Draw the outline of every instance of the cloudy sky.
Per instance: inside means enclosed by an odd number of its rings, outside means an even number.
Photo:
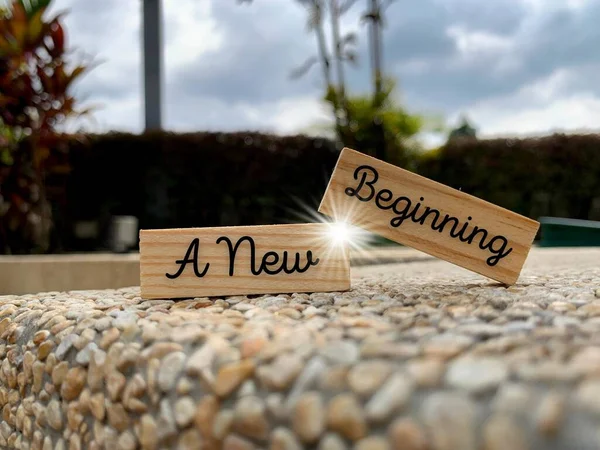
[[[443,115],[451,125],[465,112],[484,136],[541,134],[559,130],[580,131],[600,128],[600,82],[595,81],[600,73],[600,0],[400,0],[389,7],[384,38],[386,72],[398,79],[402,101],[410,111]],[[164,0],[164,125],[171,130],[259,130],[287,133],[299,132],[328,117],[319,99],[323,89],[319,69],[298,80],[290,80],[289,72],[315,53],[315,37],[306,33],[306,11],[293,0],[255,0],[253,5],[240,5],[234,0]],[[79,97],[87,103],[101,105],[88,127],[96,131],[115,130],[142,131],[143,125],[141,31],[141,0],[55,0],[54,11],[68,9],[67,23],[68,43],[79,57],[81,52],[101,63],[76,86]],[[367,34],[359,19],[366,0],[360,0],[344,20],[343,30],[359,32],[359,67],[347,70],[353,92],[369,90],[369,60],[365,51]]]

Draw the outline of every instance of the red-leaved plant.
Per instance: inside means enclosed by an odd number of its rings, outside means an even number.
[[[75,98],[69,93],[73,82],[90,68],[82,64],[68,64],[65,43],[65,31],[61,13],[50,18],[46,17],[51,0],[11,0],[7,8],[0,11],[0,253],[38,253],[48,251],[52,214],[45,190],[44,178],[51,153],[65,136],[58,130],[67,119],[88,113],[90,109],[77,111]]]

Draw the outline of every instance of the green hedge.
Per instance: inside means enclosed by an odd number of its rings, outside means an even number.
[[[326,139],[297,136],[282,137],[251,132],[229,133],[197,133],[183,134],[158,132],[139,135],[118,133],[90,136],[84,142],[74,141],[69,143],[72,171],[67,180],[65,206],[59,214],[64,224],[58,232],[61,236],[62,245],[68,249],[78,247],[71,234],[72,223],[82,220],[98,220],[105,238],[111,215],[133,215],[138,217],[141,228],[192,227],[262,224],[299,221],[300,203],[316,209],[339,154],[339,149]],[[91,246],[99,246],[100,242],[91,242]]]
[[[600,220],[600,135],[565,135],[557,134],[548,137],[523,139],[459,140],[449,143],[437,152],[417,161],[416,170],[423,175],[458,189],[537,220],[543,215],[583,219]]]
[[[97,249],[102,246],[101,240],[83,244],[72,237],[73,223],[82,220],[95,220],[101,224],[102,237],[106,237],[107,226],[112,215],[136,215],[142,228],[152,228],[263,224],[307,220],[300,216],[302,203],[316,211],[339,153],[339,148],[328,140],[303,136],[281,137],[250,132],[177,134],[160,132],[138,135],[118,133],[88,136],[85,142],[73,141],[68,143],[69,162],[74,170],[66,177],[64,202],[55,209],[58,247],[63,250]],[[538,139],[456,140],[436,151],[417,158],[411,165],[420,174],[535,219],[543,215],[599,220],[600,192],[600,135],[567,136],[555,135]]]

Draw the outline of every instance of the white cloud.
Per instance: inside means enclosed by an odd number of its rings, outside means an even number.
[[[198,59],[208,52],[222,49],[224,42],[224,36],[212,14],[212,3],[207,1],[183,0],[165,0],[164,5],[164,34],[165,44],[164,59],[167,72],[177,69]]]
[[[513,0],[513,5],[527,5],[517,22],[509,17],[495,27],[490,24],[503,8],[501,0],[491,0],[480,20],[473,8],[480,3],[474,0],[456,0],[451,4],[443,0],[408,0],[405,4],[393,6],[389,11],[386,38],[390,39],[395,17],[409,17],[411,22],[398,21],[410,32],[410,39],[384,42],[386,50],[407,47],[408,57],[398,53],[384,63],[399,75],[399,85],[405,95],[419,107],[420,97],[426,97],[425,110],[435,103],[451,120],[466,111],[484,135],[546,132],[557,128],[576,130],[600,125],[600,89],[589,81],[590,68],[581,67],[597,63],[583,47],[595,33],[582,28],[596,21],[586,19],[599,0]],[[331,121],[330,113],[319,101],[322,85],[319,71],[313,71],[304,83],[285,81],[290,55],[299,63],[316,51],[314,36],[304,34],[306,15],[294,1],[282,6],[282,0],[256,0],[252,6],[235,6],[235,0],[163,0],[164,22],[164,122],[172,130],[220,130],[255,129],[286,134],[312,129],[315,124]],[[53,11],[69,10],[66,20],[68,43],[103,62],[77,84],[77,94],[88,103],[101,103],[104,107],[95,113],[94,131],[122,130],[141,131],[143,126],[143,84],[141,20],[142,5],[140,0],[54,0]],[[341,24],[344,31],[357,30],[360,34],[361,49],[367,44],[366,30],[357,22],[365,3],[360,2]],[[359,71],[365,74],[357,88],[370,89],[368,55],[361,55]],[[474,12],[466,21],[465,15],[446,21],[452,11]],[[240,77],[229,77],[229,85],[220,79],[236,72]],[[435,51],[434,46],[445,49],[443,55]],[[350,81],[356,72],[348,70],[347,75]],[[209,80],[206,73],[219,74]],[[192,92],[202,85],[205,91]],[[426,26],[438,22],[442,27]]]
[[[557,131],[588,131],[597,127],[600,122],[600,98],[590,92],[573,90],[572,85],[577,82],[576,72],[567,70],[559,69],[548,77],[526,86],[508,96],[492,98],[478,103],[468,109],[469,116],[475,118],[480,126],[481,136],[514,135],[529,135]]]

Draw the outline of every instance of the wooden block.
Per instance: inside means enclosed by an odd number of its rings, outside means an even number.
[[[540,224],[535,221],[439,183],[345,147],[341,153],[318,211],[342,221],[354,224],[391,240],[417,249],[508,285],[514,284],[518,278]]]
[[[344,291],[350,289],[350,269],[347,245],[333,238],[330,224],[294,224],[283,225],[145,230],[140,230],[140,270],[141,294],[143,298],[176,298],[325,291]]]

